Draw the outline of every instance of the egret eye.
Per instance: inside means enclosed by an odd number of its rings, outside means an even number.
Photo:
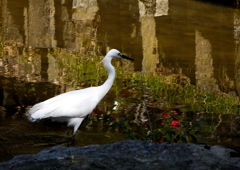
[[[118,53],[118,56],[121,56],[121,53]]]

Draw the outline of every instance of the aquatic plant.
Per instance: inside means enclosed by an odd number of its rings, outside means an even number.
[[[195,121],[190,123],[184,120],[183,114],[177,109],[166,108],[159,113],[161,118],[153,123],[152,122],[153,129],[151,132],[148,124],[137,125],[134,121],[124,117],[119,118],[116,113],[112,113],[107,114],[99,110],[95,110],[91,116],[91,124],[102,128],[103,129],[107,129],[107,126],[114,131],[118,131],[124,133],[128,139],[137,140],[141,140],[155,142],[159,143],[168,142],[185,143],[189,142],[193,143],[197,143],[197,136],[196,138],[198,132],[205,123],[204,121]]]
[[[118,107],[117,111],[112,112],[110,108],[107,110],[92,114],[88,124],[90,126],[99,126],[97,128],[117,130],[123,132],[128,138],[159,142],[197,142],[197,133],[204,123],[204,121],[199,120],[194,120],[190,122],[186,119],[185,114],[187,112],[200,112],[220,114],[222,113],[235,114],[237,113],[239,102],[238,98],[224,93],[206,93],[198,87],[189,83],[177,83],[175,74],[169,77],[151,74],[145,74],[144,81],[140,72],[127,72],[121,67],[121,63],[117,62],[113,63],[117,68],[118,79],[114,83],[113,87],[110,91],[115,94],[115,98],[118,102]],[[67,69],[67,77],[72,78],[69,80],[74,88],[81,88],[85,86],[93,86],[101,84],[106,77],[106,72],[97,65],[101,61],[101,57],[92,56],[90,57],[83,56],[73,53],[66,55],[58,55],[59,67],[60,70]],[[150,103],[154,103],[154,108],[164,111],[165,115],[163,115],[163,112],[154,113],[150,116],[157,119],[150,119],[152,126],[152,130],[150,129],[148,121],[138,126],[129,115],[134,114],[134,108],[143,103],[144,99],[147,107],[149,107]],[[181,116],[174,114],[174,108],[177,107],[183,108],[184,111]],[[129,107],[132,108],[127,111],[125,109]],[[145,86],[145,93],[143,90],[143,86]],[[167,108],[171,109],[168,111],[165,109]],[[169,112],[169,116],[165,114]],[[163,116],[168,117],[167,119]]]

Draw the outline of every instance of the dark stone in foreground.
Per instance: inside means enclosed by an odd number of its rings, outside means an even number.
[[[15,156],[12,160],[0,164],[0,169],[22,169],[27,170],[32,169],[36,170],[41,169],[85,169],[114,169],[129,170],[133,169],[142,170],[170,169],[174,170],[181,169],[188,170],[227,169],[240,169],[240,160],[239,153],[233,150],[217,146],[207,147],[203,145],[187,144],[163,144],[149,143],[141,141],[124,141],[116,143],[104,145],[93,145],[79,148],[71,147],[71,148],[60,146],[56,146],[50,149],[43,150],[37,154]]]

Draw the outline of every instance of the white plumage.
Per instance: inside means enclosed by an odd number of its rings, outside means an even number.
[[[74,139],[77,130],[84,119],[87,115],[91,113],[96,106],[100,101],[106,94],[110,89],[114,81],[115,77],[115,70],[110,61],[114,58],[123,58],[133,60],[133,59],[121,54],[117,49],[110,50],[102,61],[105,67],[108,72],[108,78],[103,85],[95,87],[91,87],[84,89],[67,92],[59,95],[37,104],[30,108],[28,112],[28,116],[30,120],[34,122],[34,121],[47,118],[51,119],[55,121],[67,122],[69,126],[73,126],[72,144],[74,143]]]

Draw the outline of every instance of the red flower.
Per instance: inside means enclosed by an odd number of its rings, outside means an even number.
[[[171,113],[167,112],[165,112],[161,114],[165,115],[171,115]]]
[[[95,114],[100,115],[104,113],[102,111],[98,109],[94,109],[92,112],[93,116]]]
[[[172,120],[171,123],[172,127],[175,128],[179,128],[180,126],[180,122],[177,120]]]
[[[163,120],[169,120],[169,116],[167,116],[171,114],[169,113],[163,113]]]
[[[111,113],[110,112],[109,117],[115,117],[115,114]]]
[[[164,110],[172,110],[169,108],[164,108]]]
[[[148,105],[148,107],[154,107],[155,109],[156,105],[156,102],[149,102]]]
[[[181,115],[181,111],[177,109],[174,109],[173,112],[174,115]]]

